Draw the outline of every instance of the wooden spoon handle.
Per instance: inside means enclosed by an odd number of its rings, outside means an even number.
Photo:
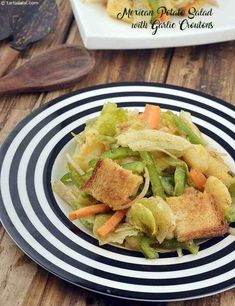
[[[9,67],[10,67],[13,62],[18,58],[20,51],[14,49],[9,47],[7,47],[6,53],[5,51],[2,57],[1,55],[0,62],[0,77],[4,75]]]
[[[13,94],[17,93],[17,87],[20,86],[17,81],[18,80],[10,79],[6,78],[8,77],[2,77],[4,78],[0,78],[0,98],[2,95],[9,94]]]

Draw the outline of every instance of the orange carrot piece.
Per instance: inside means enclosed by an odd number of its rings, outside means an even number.
[[[147,104],[146,103],[144,113],[140,114],[139,117],[139,118],[144,120],[149,123],[150,127],[153,129],[157,129],[159,125],[160,119],[160,111],[161,111],[159,106]]]
[[[97,229],[97,232],[98,234],[101,238],[104,237],[108,234],[114,231],[118,224],[119,224],[126,214],[128,209],[122,209],[124,210],[119,210],[114,213],[102,226]]]
[[[73,221],[74,220],[84,217],[96,214],[105,212],[110,210],[110,208],[108,205],[104,204],[95,204],[97,205],[92,205],[73,211],[69,213],[69,219]]]
[[[151,128],[156,129],[157,129],[160,121],[160,107],[155,105],[151,105],[147,104],[145,107],[145,109],[144,113],[146,117],[146,121],[150,124]]]
[[[192,181],[192,182],[195,186],[196,187],[201,191],[205,190],[204,189],[204,186],[206,182],[206,178],[205,176],[200,170],[192,168],[189,173],[190,178]]]

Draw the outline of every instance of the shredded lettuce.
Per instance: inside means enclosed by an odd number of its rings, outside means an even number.
[[[76,151],[73,156],[73,159],[76,163],[83,171],[87,171],[89,167],[89,161],[99,156],[104,152],[105,148],[104,144],[100,141],[98,131],[92,127],[85,130],[85,142],[81,145],[80,150]]]
[[[95,216],[94,215],[90,215],[92,216],[89,216],[82,218],[79,219],[80,221],[83,225],[83,226],[87,228],[87,229],[92,231],[93,229],[94,224],[95,220]]]
[[[142,231],[141,233],[140,231],[137,236],[129,236],[125,238],[125,247],[133,250],[139,250],[140,248],[140,242],[143,235]]]
[[[75,208],[73,203],[76,203],[77,198],[79,194],[78,190],[75,186],[67,185],[64,184],[60,181],[56,181],[58,182],[54,182],[52,186],[53,192],[55,192],[59,197],[70,205],[75,209],[77,209]]]
[[[158,227],[158,231],[155,236],[159,243],[161,243],[164,239],[168,238],[168,239],[173,237],[173,232],[175,228],[175,218],[173,213],[171,209],[167,203],[160,197],[153,197],[149,198],[141,199],[141,203],[147,208],[151,210],[155,218],[156,223]]]
[[[171,133],[176,134],[177,130],[176,124],[175,124],[174,120],[174,116],[173,112],[169,111],[165,111],[165,112],[162,111],[160,115],[160,123],[159,127],[161,128],[166,127],[170,130]]]
[[[196,135],[201,138],[202,136],[200,131],[197,126],[193,123],[191,114],[188,112],[182,110],[181,112],[180,110],[179,117],[182,119],[186,121],[189,126]]]
[[[127,146],[134,151],[141,151],[139,152],[145,151],[149,152],[156,151],[160,151],[172,153],[174,155],[178,156],[182,156],[186,150],[191,147],[191,143],[184,138],[179,136],[174,135],[163,132],[156,130],[150,129],[148,130],[132,131],[121,134],[117,136],[117,140],[118,144],[125,147]]]
[[[62,184],[64,183],[60,181],[53,183],[53,190],[59,197],[70,205],[73,210],[76,210],[80,208],[84,207],[88,205],[94,204],[94,200],[88,195],[83,192],[80,192],[75,186]],[[88,216],[90,217],[85,217],[80,219],[80,221],[87,229],[92,230],[95,219],[94,216]]]
[[[104,106],[99,117],[96,120],[93,126],[95,128],[98,130],[99,134],[109,136],[115,136],[117,133],[117,125],[122,122],[124,122],[128,120],[128,111],[121,108],[118,108],[116,104],[112,103],[108,103],[104,105]]]
[[[107,149],[111,148],[112,145],[116,143],[116,141],[115,137],[104,135],[99,135],[101,134],[97,135],[97,140],[101,143],[107,148],[109,148]]]
[[[127,221],[138,229],[149,235],[155,237],[158,241],[160,243],[167,238],[169,239],[173,237],[173,232],[175,228],[175,219],[174,215],[172,211],[168,205],[162,198],[158,197],[153,197],[149,198],[144,198],[134,203],[131,207],[127,214]]]
[[[154,153],[153,155],[155,159],[157,164],[162,171],[170,167],[171,167],[175,168],[179,166],[185,168],[185,169],[188,173],[188,167],[186,163],[182,160],[180,159],[174,158],[167,156],[169,157],[163,156],[165,157],[155,157]]]
[[[151,235],[156,235],[157,228],[157,224],[153,214],[151,210],[145,207],[142,203],[138,202],[137,202],[133,204],[132,205],[127,215],[127,222],[129,223],[141,231]]]

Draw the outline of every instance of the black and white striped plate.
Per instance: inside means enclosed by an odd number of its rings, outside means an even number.
[[[86,120],[97,115],[105,102],[112,101],[122,107],[143,109],[145,103],[155,103],[160,105],[162,109],[168,109],[176,112],[182,109],[191,112],[194,121],[200,128],[209,144],[218,151],[226,153],[225,159],[235,172],[234,157],[234,125],[235,111],[234,107],[216,98],[190,90],[172,86],[149,83],[123,83],[97,86],[75,92],[57,99],[33,112],[18,125],[3,144],[0,157],[1,175],[0,215],[3,224],[9,234],[23,251],[36,262],[52,273],[72,283],[97,292],[128,299],[151,301],[166,301],[195,298],[210,295],[231,288],[235,285],[235,238],[230,235],[209,240],[201,244],[201,249],[197,256],[187,254],[179,259],[175,253],[162,254],[158,260],[146,260],[139,253],[109,245],[104,247],[99,247],[95,239],[83,229],[77,230],[76,226],[67,219],[66,214],[68,209],[67,205],[53,195],[50,182],[59,178],[64,170],[64,151],[73,149],[71,131],[78,133],[82,131]]]

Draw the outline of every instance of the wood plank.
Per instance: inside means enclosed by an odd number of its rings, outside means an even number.
[[[9,55],[9,39],[7,39],[5,40],[0,42],[0,63],[3,62],[7,55],[8,53]],[[16,55],[13,61],[8,68],[3,74],[0,75],[3,76],[9,72],[12,68],[13,67],[16,65],[17,61],[18,57],[19,59],[19,54],[15,53]]]
[[[49,273],[45,270],[39,266],[37,266],[37,271],[34,275],[32,280],[27,289],[25,296],[21,305],[27,306],[38,305],[40,304],[42,298],[48,281]]]
[[[234,104],[235,102],[234,95],[235,97],[235,69],[231,68],[235,66],[235,54],[234,50],[235,46],[235,42],[225,42],[227,43],[214,44],[210,45],[180,48],[175,49],[174,55],[170,67],[166,82],[172,84],[186,87],[199,90],[225,100]]]
[[[164,82],[168,69],[173,51],[173,49],[157,49],[153,50],[107,50],[103,51],[101,50],[89,51],[95,57],[96,63],[94,70],[80,81],[72,88],[49,93],[43,97],[43,104],[63,94],[82,88],[104,83],[128,81],[145,81]],[[81,38],[78,32],[77,26],[74,20],[66,43],[73,44],[83,45]]]
[[[8,134],[23,117],[39,106],[42,102],[41,103],[42,97],[46,94],[23,94],[25,95],[4,96],[0,97],[0,144],[4,141]],[[70,28],[73,16],[70,4],[67,1],[59,0],[57,2],[59,10],[59,14],[55,28],[49,35],[42,40],[32,45],[32,47],[27,50],[23,53],[21,55],[16,63],[12,65],[12,69],[17,68],[32,57],[48,49],[48,47],[64,43],[66,41],[68,32]],[[2,55],[7,51],[8,41],[0,43],[0,49]]]
[[[119,306],[121,302],[122,306],[146,306],[150,304],[146,303],[132,301],[122,300],[115,298],[99,294],[77,287],[51,275],[50,274],[46,288],[44,292],[41,300],[38,306],[58,306],[56,305],[65,306],[69,305],[74,306],[86,306],[90,305],[95,306]],[[154,303],[155,306],[165,306],[165,303]]]
[[[193,300],[177,302],[173,302],[168,304],[168,306],[212,306],[223,306],[221,305],[228,306],[234,306],[235,304],[235,289],[234,289],[227,291],[220,294],[216,294],[216,295],[205,298]]]
[[[75,88],[81,88],[87,86],[93,85],[91,84],[130,81],[147,81],[164,82],[165,77],[173,50],[171,49],[152,49],[148,50],[109,50],[101,51],[103,50],[92,51],[92,53],[95,57],[96,61],[96,66],[92,73],[81,81]],[[71,30],[67,43],[74,42],[80,43],[81,40],[77,34],[77,27],[74,21]]]
[[[3,141],[5,137],[11,130],[17,122],[15,121],[15,117],[18,116],[18,121],[22,119],[26,114],[31,112],[33,108],[38,107],[41,103],[41,99],[46,94],[27,94],[23,95],[19,95],[4,97],[0,97],[0,126],[1,130],[0,135],[0,140]],[[54,30],[46,37],[42,40],[32,45],[29,49],[22,53],[16,64],[12,65],[12,70],[18,67],[31,58],[52,47],[61,44],[65,42],[67,37],[68,31],[71,25],[72,19],[72,13],[70,5],[68,1],[58,0],[59,13],[56,25]],[[2,55],[7,49],[7,43],[1,43],[0,48]],[[21,117],[18,110],[23,110]],[[13,114],[16,112],[18,114]],[[8,122],[6,126],[6,121]]]
[[[25,297],[26,296],[25,304],[30,303],[37,293],[41,296],[40,288],[42,289],[45,282],[40,281],[42,274],[38,272],[38,267],[25,255],[22,252],[11,240],[0,224],[1,242],[1,252],[0,294],[1,305],[10,305],[8,306],[20,305]],[[35,108],[41,104],[41,100],[44,94],[29,95],[19,95],[8,97],[0,97],[0,126],[1,130],[0,135],[0,139],[2,142],[5,138],[18,122]],[[35,44],[20,56],[17,62],[11,68],[13,69],[19,66],[32,57],[44,51],[53,46],[64,43],[66,39],[68,31],[70,27],[72,19],[72,13],[70,5],[68,1],[58,0],[59,12],[56,28],[48,36],[41,41]],[[0,45],[1,54],[4,54],[7,44],[2,42]],[[30,297],[26,294],[28,289],[29,289],[31,293]],[[44,272],[47,278],[47,272]],[[25,262],[27,257],[27,263],[23,263]]]
[[[68,1],[57,0],[58,10],[58,15],[56,23],[52,31],[46,37],[39,41],[33,44],[32,47],[29,47],[24,51],[19,54],[18,61],[10,66],[7,72],[11,71],[13,69],[22,64],[21,59],[24,63],[25,58],[30,58],[32,54],[36,51],[37,53],[57,44],[64,43],[67,37],[68,31],[70,27],[73,17],[71,7]],[[5,41],[0,43],[1,52],[0,55],[0,59],[5,57],[9,50],[8,51],[9,40]]]
[[[37,270],[37,265],[34,263],[24,254],[22,252],[9,237],[6,233],[5,233],[1,241],[0,264],[0,272],[1,270],[0,279],[0,300],[2,305],[7,306],[20,305],[35,274]]]

